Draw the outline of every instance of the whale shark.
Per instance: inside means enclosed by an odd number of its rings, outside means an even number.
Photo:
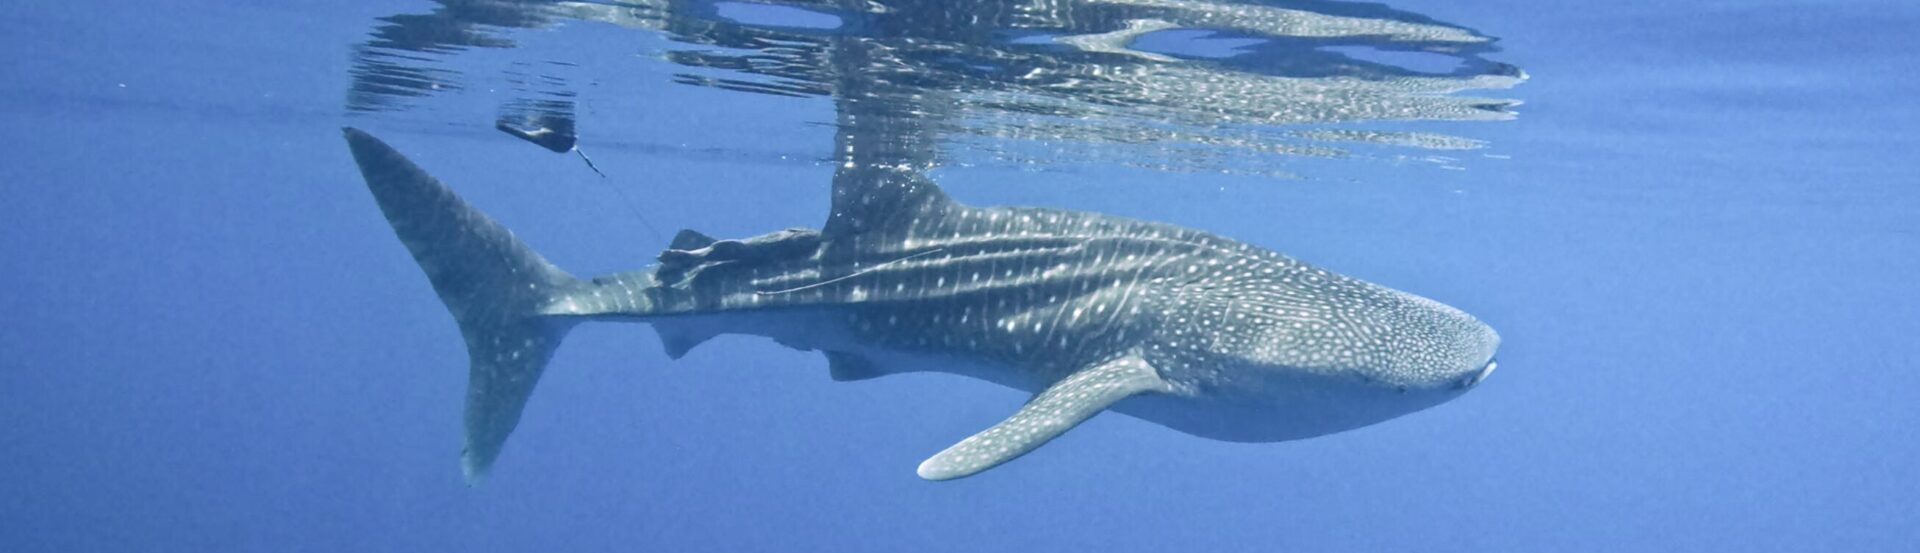
[[[799,350],[823,352],[831,379],[851,381],[929,370],[981,379],[1034,394],[1017,412],[923,461],[916,474],[931,481],[966,477],[1023,456],[1101,412],[1113,411],[1196,436],[1236,442],[1273,442],[1301,439],[1363,427],[1446,402],[1481,383],[1495,369],[1499,335],[1475,317],[1438,302],[1326,270],[1265,249],[1193,229],[1096,213],[1032,207],[976,207],[953,200],[921,172],[901,166],[847,164],[836,171],[828,218],[821,229],[787,229],[742,239],[717,239],[689,229],[676,235],[654,264],[640,270],[582,279],[564,272],[383,141],[361,130],[345,128],[345,141],[380,209],[461,330],[470,359],[462,466],[469,483],[477,483],[497,460],[554,351],[570,328],[587,320],[651,323],[669,357],[677,359],[716,334],[758,334]]]

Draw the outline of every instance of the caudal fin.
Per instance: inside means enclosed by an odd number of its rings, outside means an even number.
[[[384,142],[358,129],[344,128],[345,137],[366,182],[396,234],[426,274],[436,292],[458,324],[470,355],[469,387],[465,403],[465,447],[461,458],[468,483],[478,483],[498,456],[554,350],[573,323],[570,319],[540,314],[541,310],[584,284],[551,264],[496,222],[467,203]]]

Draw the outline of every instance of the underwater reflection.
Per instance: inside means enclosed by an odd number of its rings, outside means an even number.
[[[863,162],[929,164],[938,162],[944,147],[960,147],[1016,163],[1098,161],[1174,170],[1241,170],[1261,164],[1223,164],[1219,158],[1258,155],[1344,157],[1354,144],[1441,150],[1480,149],[1479,140],[1436,133],[1362,127],[1371,121],[1506,121],[1519,101],[1462,94],[1511,88],[1527,79],[1521,69],[1485,58],[1497,50],[1494,39],[1470,29],[1377,4],[1315,1],[1259,4],[1171,0],[939,1],[931,0],[742,2],[654,1],[612,3],[439,0],[431,13],[386,16],[356,51],[347,109],[359,112],[408,110],[438,94],[469,86],[453,60],[469,50],[516,48],[515,33],[530,29],[557,30],[570,21],[591,21],[662,34],[687,48],[664,52],[663,59],[681,67],[671,78],[680,84],[783,97],[829,97],[835,102],[843,147],[860,141]],[[502,119],[539,120],[572,130],[576,87],[560,60],[518,63],[503,76],[516,96],[500,106]]]

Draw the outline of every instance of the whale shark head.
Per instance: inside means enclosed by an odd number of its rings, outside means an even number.
[[[1351,346],[1357,349],[1378,348],[1373,362],[1354,365],[1349,369],[1364,379],[1396,390],[1463,391],[1472,388],[1487,378],[1497,365],[1495,358],[1500,340],[1499,334],[1489,326],[1463,311],[1420,296],[1394,291],[1397,300],[1391,308],[1377,311],[1375,324]]]
[[[1370,424],[1430,407],[1457,397],[1480,384],[1495,370],[1500,336],[1490,326],[1463,311],[1417,295],[1381,288],[1364,300],[1343,305],[1309,337],[1277,328],[1289,344],[1314,344],[1289,360],[1289,370],[1304,370],[1332,380],[1331,386],[1351,401],[1352,427]]]
[[[1480,384],[1497,366],[1495,358],[1500,340],[1498,333],[1474,317],[1455,308],[1418,296],[1394,290],[1378,289],[1384,293],[1330,309],[1332,315],[1308,325],[1275,325],[1267,330],[1273,344],[1285,344],[1279,363],[1288,368],[1356,382],[1368,387],[1403,393],[1427,393],[1456,394]]]
[[[1217,393],[1242,409],[1233,421],[1202,420],[1174,426],[1190,432],[1235,441],[1264,441],[1312,437],[1367,426],[1449,401],[1482,383],[1499,364],[1494,360],[1501,338],[1491,327],[1463,311],[1426,298],[1310,268],[1289,278],[1268,281],[1261,291],[1238,295],[1223,311],[1227,331],[1235,335],[1215,349],[1231,358],[1213,374],[1239,376],[1219,377]]]

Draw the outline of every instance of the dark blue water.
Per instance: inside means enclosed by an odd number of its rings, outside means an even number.
[[[91,2],[10,6],[1,21],[0,157],[0,314],[0,550],[13,551],[1027,551],[1903,551],[1920,539],[1919,403],[1920,224],[1918,8],[1909,2],[1458,3],[1276,3],[1347,23],[1286,26],[1242,12],[1202,21],[1166,5],[889,3],[891,16],[816,3],[641,6],[363,2],[295,7],[252,3]],[[338,135],[342,124],[373,129],[576,275],[640,268],[682,227],[733,237],[822,222],[836,140],[853,136],[885,158],[927,163],[953,196],[970,203],[1038,205],[1100,211],[1203,228],[1463,308],[1502,331],[1501,371],[1460,400],[1379,425],[1301,442],[1231,445],[1108,414],[1018,461],[969,479],[934,484],[914,477],[918,461],[1013,411],[1023,393],[937,373],[835,384],[820,358],[755,338],[722,337],[673,362],[643,325],[585,325],[568,337],[491,480],[468,489],[457,466],[466,357],[446,312],[378,214]],[[499,118],[570,122],[605,180],[572,155],[555,154],[491,129]]]

